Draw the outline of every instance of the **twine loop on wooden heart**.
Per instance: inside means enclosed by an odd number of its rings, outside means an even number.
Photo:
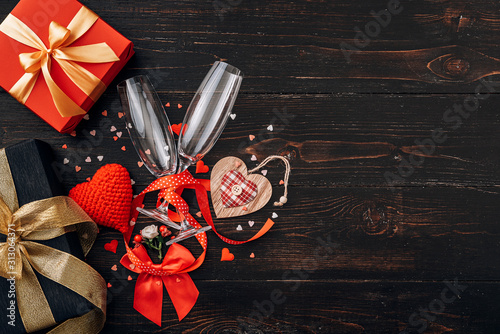
[[[290,172],[291,170],[290,163],[288,159],[282,156],[276,155],[271,155],[273,156],[269,156],[265,159],[256,167],[248,171],[249,174],[253,173],[258,170],[265,166],[265,165],[271,161],[275,160],[279,160],[283,161],[285,165],[284,190],[284,195],[280,197],[280,201],[274,202],[273,206],[282,206],[287,202],[287,198],[288,190],[287,190]]]

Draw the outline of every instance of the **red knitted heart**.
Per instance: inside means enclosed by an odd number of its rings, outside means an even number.
[[[69,196],[78,203],[87,214],[98,224],[116,229],[123,233],[127,232],[128,228],[131,205],[133,195],[131,181],[128,171],[122,166],[118,164],[109,164],[102,167],[96,172],[91,181],[76,185],[70,192]]]

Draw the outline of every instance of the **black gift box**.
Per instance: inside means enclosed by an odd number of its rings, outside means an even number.
[[[49,145],[39,140],[28,140],[5,148],[5,152],[8,159],[18,198],[19,206],[35,201],[56,196],[65,195],[62,187],[52,167],[53,159],[52,151]],[[93,307],[87,300],[76,293],[57,283],[35,272],[37,277],[46,296],[56,322],[60,323],[67,319],[82,315],[90,311]],[[51,247],[71,254],[83,261],[83,252],[76,232],[70,232],[53,239],[39,242]],[[7,325],[8,318],[3,313],[0,329],[0,333],[18,334],[26,332],[20,317],[16,303],[16,310],[15,327]],[[9,282],[4,278],[0,276],[0,308],[5,314],[9,300],[7,296],[9,289]],[[0,233],[0,242],[5,242],[6,236]]]

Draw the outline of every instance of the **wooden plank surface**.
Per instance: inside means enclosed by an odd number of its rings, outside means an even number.
[[[273,208],[271,203],[250,216],[214,220],[218,231],[239,241],[250,237],[275,212],[275,225],[266,236],[249,244],[229,247],[236,260],[220,262],[221,248],[229,246],[209,232],[209,250],[204,265],[191,275],[201,294],[191,313],[180,324],[169,299],[165,293],[162,328],[156,326],[133,309],[133,296],[136,274],[125,271],[118,263],[125,250],[121,241],[116,254],[104,251],[104,244],[120,237],[118,232],[103,228],[87,260],[110,283],[107,324],[102,333],[278,333],[498,333],[499,275],[499,146],[500,48],[500,2],[491,0],[400,1],[389,18],[372,16],[388,7],[388,1],[257,0],[163,1],[88,0],[81,1],[134,43],[136,54],[76,130],[75,136],[59,134],[1,90],[0,143],[2,147],[30,137],[48,141],[55,151],[55,166],[67,191],[93,175],[105,163],[121,163],[133,177],[135,195],[155,178],[141,166],[119,114],[120,106],[114,86],[123,79],[142,73],[150,76],[174,125],[180,123],[195,91],[214,60],[226,60],[246,73],[235,108],[236,120],[230,120],[221,138],[203,161],[211,168],[222,158],[231,154],[242,159],[250,169],[269,154],[289,156],[292,166],[288,203],[282,208]],[[266,169],[273,188],[272,202],[282,195],[283,164],[273,163]],[[16,5],[13,1],[0,1],[2,18]],[[282,290],[285,301],[267,303],[275,290]],[[446,280],[462,288],[455,299]],[[197,255],[201,250],[192,240],[184,243]],[[198,211],[191,194],[187,194],[193,214]],[[361,41],[357,28],[370,38]],[[155,200],[149,196],[145,205],[152,206]],[[143,218],[140,227],[153,222]],[[418,145],[427,142],[427,151]],[[194,174],[207,179],[210,174]],[[274,131],[266,130],[273,123]]]

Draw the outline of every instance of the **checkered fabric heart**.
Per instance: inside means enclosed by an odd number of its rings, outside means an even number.
[[[234,170],[231,170],[224,175],[221,184],[221,196],[223,205],[228,208],[241,206],[246,204],[253,200],[257,195],[257,186],[255,183],[248,180],[239,172]]]

